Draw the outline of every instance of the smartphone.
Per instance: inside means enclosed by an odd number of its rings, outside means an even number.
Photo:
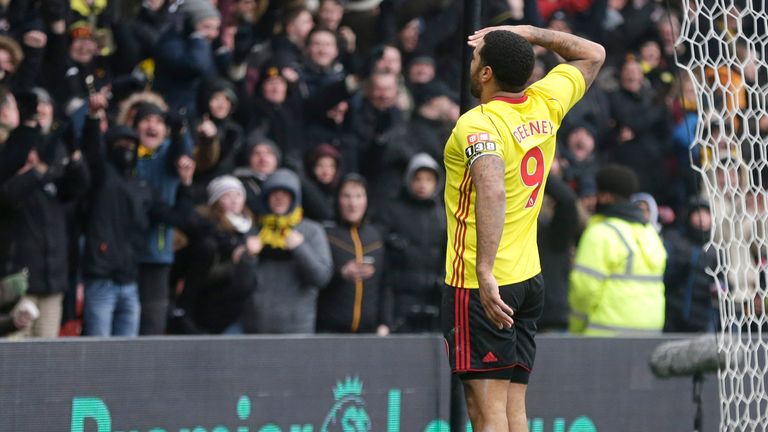
[[[364,256],[362,259],[362,263],[364,264],[368,264],[373,265],[375,262],[375,258],[371,256]]]

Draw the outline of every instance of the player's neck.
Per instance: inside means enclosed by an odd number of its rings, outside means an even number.
[[[483,104],[487,103],[495,99],[512,100],[518,100],[522,99],[525,95],[524,91],[518,92],[512,92],[502,91],[494,89],[487,92],[483,92],[481,95],[480,102]]]

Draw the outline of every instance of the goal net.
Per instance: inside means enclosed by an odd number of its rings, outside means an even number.
[[[702,193],[710,199],[713,237],[708,245],[718,251],[718,267],[710,270],[718,289],[720,323],[718,347],[727,364],[718,373],[721,411],[721,431],[768,431],[768,390],[766,380],[768,376],[768,321],[766,317],[766,263],[768,240],[766,236],[768,172],[767,159],[768,131],[768,67],[766,63],[768,39],[768,2],[764,0],[683,0],[682,22],[677,43],[677,63],[685,72],[684,80],[695,87],[698,111],[695,139],[690,148],[691,165],[701,178]]]

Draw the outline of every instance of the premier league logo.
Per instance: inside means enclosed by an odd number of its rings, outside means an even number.
[[[362,382],[357,378],[352,378],[348,377],[342,382],[338,382],[333,392],[336,401],[322,425],[320,432],[371,432],[371,423],[370,418],[365,409],[365,404],[362,398]]]

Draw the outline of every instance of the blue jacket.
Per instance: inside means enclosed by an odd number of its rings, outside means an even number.
[[[195,108],[197,89],[202,79],[215,73],[215,64],[210,42],[202,37],[186,37],[174,28],[164,34],[157,43],[155,55],[156,69],[154,87],[164,98],[172,111],[177,111],[181,108],[186,108],[190,115],[195,114]]]
[[[699,145],[691,148],[691,144],[693,143],[696,137],[696,131],[698,120],[697,113],[687,112],[680,123],[675,126],[673,130],[674,152],[678,159],[686,165],[689,163],[689,151],[692,152],[691,156],[696,164],[700,163],[701,158]]]
[[[176,159],[182,154],[174,150],[171,139],[166,139],[151,155],[139,159],[137,169],[139,177],[147,181],[150,186],[155,190],[165,204],[175,206],[176,196],[180,182],[175,166]],[[139,262],[154,264],[171,264],[173,260],[173,229],[169,225],[161,223],[151,223],[149,230],[149,236],[143,252],[139,256]],[[183,142],[185,153],[191,143],[187,138]]]

